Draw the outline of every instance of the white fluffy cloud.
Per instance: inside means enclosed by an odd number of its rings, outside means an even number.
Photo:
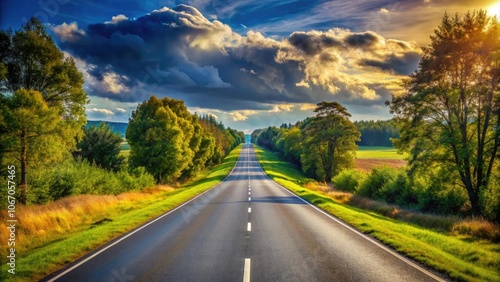
[[[90,108],[85,110],[88,112],[93,113],[98,113],[106,115],[112,115],[116,114],[112,111],[107,109],[101,108]]]

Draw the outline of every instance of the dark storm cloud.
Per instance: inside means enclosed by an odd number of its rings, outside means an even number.
[[[288,39],[289,43],[293,46],[303,51],[309,55],[313,55],[318,53],[322,51],[323,49],[333,47],[340,46],[343,44],[338,39],[333,37],[326,34],[318,34],[317,36],[313,36],[305,32],[294,32]]]
[[[375,45],[380,43],[383,39],[378,35],[371,31],[366,31],[368,32],[358,33],[354,33],[350,35],[345,38],[345,42],[350,46],[353,47],[371,47]]]
[[[421,57],[420,53],[414,52],[410,52],[401,56],[393,54],[388,56],[383,60],[369,59],[360,61],[360,64],[366,66],[377,68],[381,70],[390,72],[395,73],[401,75],[408,75],[416,70]]]

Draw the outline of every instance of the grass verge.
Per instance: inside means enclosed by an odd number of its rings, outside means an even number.
[[[5,256],[2,255],[2,263],[0,277],[0,281],[36,281],[109,241],[180,205],[212,187],[224,179],[235,165],[242,147],[241,144],[225,158],[222,163],[201,175],[193,181],[178,188],[159,188],[141,193],[128,193],[115,196],[105,196],[87,195],[64,199],[42,206],[30,206],[18,211],[18,232],[16,246],[16,262],[15,275],[9,274]],[[7,230],[5,226],[0,226],[3,232]],[[3,214],[0,222],[6,222]],[[5,234],[1,233],[1,238],[7,238]]]
[[[362,232],[376,238],[399,252],[443,273],[455,280],[462,281],[500,281],[500,246],[488,240],[478,240],[463,236],[458,236],[451,233],[434,231],[383,216],[379,214],[342,204],[332,199],[326,192],[310,189],[314,180],[306,178],[303,174],[288,163],[269,151],[256,147],[256,154],[265,172],[275,181],[299,196],[358,229]]]

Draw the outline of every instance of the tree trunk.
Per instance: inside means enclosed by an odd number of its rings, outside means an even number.
[[[476,191],[471,187],[467,187],[467,190],[469,198],[471,205],[471,209],[472,215],[477,216],[482,216],[482,210],[480,206],[479,200],[479,196],[477,191]]]
[[[21,192],[21,196],[19,200],[21,204],[26,204],[27,202],[27,192],[28,188],[27,177],[27,137],[24,133],[21,139],[21,180],[20,184]]]

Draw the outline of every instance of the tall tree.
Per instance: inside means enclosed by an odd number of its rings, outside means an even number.
[[[190,142],[194,131],[194,127],[187,118],[191,118],[182,101],[165,98],[160,100],[153,95],[149,100],[142,103],[137,108],[132,114],[127,128],[126,137],[131,147],[131,152],[129,158],[130,165],[134,167],[142,166],[153,175],[158,183],[170,182],[176,180],[182,173],[192,162],[195,153],[190,148]]]
[[[73,59],[65,56],[57,47],[41,22],[33,17],[24,24],[22,28],[14,33],[10,30],[0,30],[0,74],[0,90],[1,94],[12,93],[21,89],[35,90],[41,93],[48,106],[57,109],[62,119],[59,129],[62,134],[66,135],[65,141],[68,148],[72,148],[76,145],[75,138],[68,135],[76,135],[81,136],[83,127],[86,123],[85,105],[87,101],[87,96],[83,89],[83,76],[77,69]]]
[[[411,152],[409,163],[413,172],[433,168],[449,171],[458,177],[460,186],[467,191],[473,213],[479,216],[482,212],[481,199],[488,189],[493,173],[499,173],[494,169],[498,154],[498,148],[500,144],[500,94],[499,90],[500,70],[500,38],[498,22],[495,17],[488,17],[485,11],[467,12],[464,17],[444,15],[441,23],[431,37],[431,44],[425,48],[418,70],[404,82],[406,93],[400,96],[394,96],[389,104],[400,131],[400,138],[396,140],[395,145],[399,150]]]
[[[119,144],[123,141],[120,134],[113,131],[110,126],[103,122],[101,122],[98,126],[94,125],[84,128],[84,136],[81,141],[77,145],[77,150],[73,155],[81,157],[89,161],[91,164],[94,163],[98,166],[108,170],[119,171],[124,162],[125,158],[119,155],[121,149]]]
[[[38,91],[22,89],[15,92],[12,96],[2,99],[3,104],[0,110],[0,132],[2,132],[2,145],[5,150],[4,153],[11,154],[20,162],[21,170],[20,186],[21,188],[21,195],[20,202],[26,203],[28,184],[27,174],[30,163],[37,163],[42,159],[46,160],[56,157],[57,153],[60,153],[61,149],[56,146],[46,146],[52,143],[57,144],[60,138],[56,128],[61,121],[57,109],[48,106],[41,95]]]
[[[315,161],[320,163],[321,167],[314,165],[316,172],[322,172],[316,177],[320,180],[329,182],[334,175],[344,168],[351,167],[357,147],[355,142],[359,141],[360,133],[354,124],[347,119],[351,116],[347,111],[347,109],[337,102],[322,102],[317,104],[318,107],[314,110],[317,114],[306,126],[303,133],[304,143],[304,147],[310,150],[309,155],[306,149],[301,158],[304,169],[312,165],[310,163]]]

